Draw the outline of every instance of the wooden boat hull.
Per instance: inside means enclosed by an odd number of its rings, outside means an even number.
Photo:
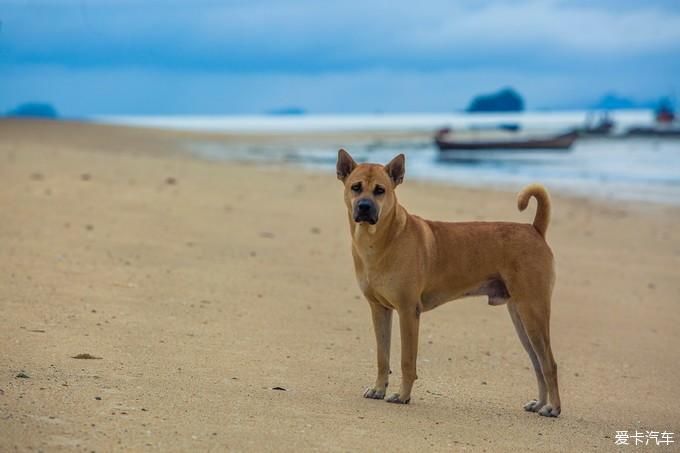
[[[637,127],[628,130],[626,135],[630,137],[651,137],[674,138],[680,138],[680,127],[670,128]]]
[[[483,141],[460,141],[438,137],[435,138],[436,144],[441,151],[472,150],[495,150],[499,151],[510,150],[544,150],[548,149],[557,150],[569,150],[578,136],[576,132],[567,133],[552,137],[528,139],[497,140]]]

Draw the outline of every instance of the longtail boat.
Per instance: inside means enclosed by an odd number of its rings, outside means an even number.
[[[496,151],[513,150],[569,150],[578,136],[578,133],[574,131],[557,135],[540,137],[527,137],[505,138],[481,140],[458,139],[448,130],[443,130],[438,132],[435,138],[435,142],[440,151],[473,150],[492,150]]]

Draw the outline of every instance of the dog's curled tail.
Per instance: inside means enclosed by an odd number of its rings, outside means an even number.
[[[543,238],[545,238],[547,229],[550,221],[551,209],[551,204],[549,195],[546,189],[540,184],[535,183],[527,186],[519,193],[517,200],[518,210],[523,211],[527,208],[529,201],[532,196],[537,199],[537,208],[535,217],[533,223],[533,225]]]

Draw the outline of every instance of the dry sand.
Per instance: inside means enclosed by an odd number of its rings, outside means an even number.
[[[552,332],[564,409],[559,419],[547,419],[521,410],[524,401],[535,396],[535,379],[504,307],[488,307],[481,297],[454,302],[423,315],[418,375],[412,405],[397,406],[360,397],[374,377],[374,343],[368,308],[355,283],[340,183],[330,174],[316,174],[293,169],[200,161],[177,151],[187,134],[77,124],[3,120],[0,129],[0,450],[91,450],[374,451],[386,450],[561,451],[613,450],[615,430],[675,431],[675,451],[680,443],[680,277],[680,209],[656,205],[594,202],[555,196],[549,239],[558,261],[558,279],[553,304]],[[534,212],[517,213],[513,193],[447,187],[406,181],[399,191],[400,201],[413,213],[444,220],[492,220],[531,221]],[[392,386],[399,382],[399,365],[393,360]],[[102,359],[73,359],[77,354],[90,354]],[[399,357],[398,339],[394,339],[393,358]]]

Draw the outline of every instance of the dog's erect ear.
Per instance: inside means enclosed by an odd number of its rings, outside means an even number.
[[[338,157],[336,166],[337,178],[344,182],[348,175],[356,168],[357,164],[350,155],[345,149],[340,149],[338,152]]]
[[[400,184],[403,180],[405,172],[405,158],[404,154],[399,154],[386,165],[385,169],[390,177],[394,183],[395,187]]]

